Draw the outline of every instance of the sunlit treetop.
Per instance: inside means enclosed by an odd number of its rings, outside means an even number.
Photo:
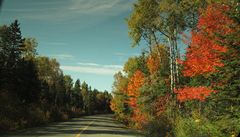
[[[221,61],[221,53],[227,52],[227,48],[221,45],[221,41],[220,37],[216,37],[216,36],[221,35],[226,35],[233,31],[235,31],[230,27],[233,22],[226,14],[226,10],[227,12],[229,10],[228,6],[220,4],[210,4],[206,9],[201,11],[202,12],[200,16],[198,25],[197,26],[197,30],[193,31],[189,48],[187,48],[186,61],[182,63],[184,64],[184,68],[183,72],[184,76],[191,76],[189,77],[200,75],[206,75],[217,71],[216,67],[223,67],[223,63]]]

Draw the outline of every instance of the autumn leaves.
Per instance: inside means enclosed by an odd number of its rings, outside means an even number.
[[[223,36],[228,34],[234,32],[234,29],[229,26],[234,22],[225,14],[229,9],[229,7],[225,5],[215,3],[210,5],[203,12],[202,10],[200,15],[198,24],[196,29],[192,31],[192,35],[189,47],[187,49],[186,60],[182,64],[184,68],[183,71],[183,75],[187,77],[193,77],[201,75],[207,78],[210,74],[218,71],[217,68],[225,66],[223,65],[221,54],[226,52],[228,49],[220,44],[224,40],[217,36]],[[209,87],[202,86],[196,87],[190,87],[186,86],[174,91],[176,92],[178,100],[183,101],[191,100],[193,99],[202,101],[208,96],[212,93],[217,92]]]
[[[217,4],[212,4],[207,7],[205,11],[202,11],[202,13],[200,17],[199,16],[199,21],[196,29],[192,31],[192,35],[190,43],[188,50],[187,48],[186,60],[183,64],[184,68],[183,72],[184,76],[190,76],[203,75],[207,73],[212,73],[217,71],[215,67],[221,67],[224,65],[221,61],[221,53],[226,52],[226,47],[220,45],[221,39],[220,39],[214,35],[225,35],[234,30],[228,26],[230,25],[228,24],[232,24],[232,20],[231,20],[222,12],[226,12],[227,8],[228,7],[223,5]]]
[[[113,91],[112,110],[115,112],[116,118],[128,125],[146,131],[147,136],[185,136],[189,137],[196,136],[225,136],[236,135],[240,130],[239,125],[240,113],[239,88],[240,64],[239,29],[239,3],[236,1],[190,1],[186,0],[178,1],[139,0],[137,4],[134,6],[134,10],[128,21],[130,31],[130,35],[133,40],[134,44],[139,44],[140,39],[144,39],[147,43],[149,50],[136,57],[131,57],[124,66],[124,74],[120,72],[115,75],[115,79]],[[179,42],[183,38],[187,47],[186,53],[181,58],[178,50]],[[174,7],[172,10],[168,6]]]

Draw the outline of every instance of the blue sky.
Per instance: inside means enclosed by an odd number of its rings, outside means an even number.
[[[61,63],[61,68],[65,74],[70,74],[75,81],[78,77],[81,81],[85,81],[95,89],[112,91],[113,74],[121,70],[124,63],[131,56],[138,55],[143,47],[131,48],[131,41],[128,35],[128,28],[125,20],[129,15],[133,4],[136,0],[5,0],[2,6],[2,10],[0,14],[0,24],[9,24],[16,19],[18,19],[21,25],[22,32],[24,37],[33,37],[37,39],[38,43],[38,54],[57,59]]]

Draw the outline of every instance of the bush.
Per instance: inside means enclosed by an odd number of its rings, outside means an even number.
[[[33,105],[33,106],[30,107],[29,110],[28,116],[26,118],[28,122],[27,121],[27,125],[28,127],[40,125],[48,122],[48,119],[46,117],[44,112],[38,107]]]
[[[203,118],[195,119],[191,117],[189,118],[178,117],[180,118],[177,118],[175,127],[174,132],[175,130],[175,135],[178,137],[213,137],[223,137],[223,136],[217,127],[213,124],[207,120]]]
[[[0,120],[0,132],[3,131],[1,132],[6,131],[8,131],[6,130],[12,129],[12,130],[16,128],[17,127],[17,123],[12,120],[5,117],[2,117],[1,115]]]
[[[146,131],[144,131],[146,136],[149,137],[166,137],[171,136],[172,132],[173,126],[172,122],[169,119],[169,118],[164,115],[160,116],[159,118],[151,120],[145,127],[144,130]]]
[[[61,120],[65,121],[69,119],[69,115],[65,112],[61,112],[61,117],[62,115]]]
[[[62,120],[62,116],[58,109],[55,107],[53,108],[52,109],[50,115],[50,121],[55,121],[53,122],[57,121],[61,121]]]

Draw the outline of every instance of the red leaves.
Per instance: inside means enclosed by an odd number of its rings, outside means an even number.
[[[223,66],[223,62],[222,64],[220,56],[219,52],[225,52],[226,50],[224,47],[217,44],[212,40],[208,38],[204,34],[200,33],[197,33],[193,32],[192,35],[192,42],[189,48],[187,49],[186,60],[187,61],[183,62],[184,68],[183,72],[184,76],[188,76],[192,77],[193,76],[205,74],[211,72],[216,72],[216,67],[221,67]]]
[[[197,30],[193,31],[190,44],[187,50],[186,59],[183,63],[184,70],[182,75],[192,77],[199,75],[205,75],[211,73],[213,73],[217,71],[216,67],[223,67],[224,64],[220,61],[222,60],[221,54],[228,50],[223,46],[219,44],[225,41],[218,36],[225,36],[234,31],[231,27],[231,25],[233,22],[225,13],[229,10],[228,6],[221,4],[216,3],[210,5],[201,13],[197,27]],[[189,100],[197,100],[204,101],[206,97],[207,97],[212,93],[217,92],[207,87],[202,86],[196,87],[189,87],[185,86],[184,88],[181,88],[174,91],[177,95],[177,99],[182,102]]]
[[[183,102],[189,100],[197,100],[204,101],[206,97],[207,97],[212,93],[213,93],[217,92],[207,87],[202,86],[196,87],[189,87],[185,86],[184,88],[181,88],[173,91],[176,93],[177,93],[177,99],[181,102]]]
[[[193,31],[192,34],[191,42],[188,49],[187,48],[186,60],[187,61],[183,62],[184,68],[183,72],[184,76],[188,76],[192,77],[198,75],[204,75],[204,74],[216,72],[216,67],[223,67],[223,63],[221,61],[221,57],[220,53],[225,52],[226,52],[227,49],[219,44],[222,40],[215,36],[219,34],[224,35],[226,35],[233,31],[227,24],[231,24],[233,22],[224,13],[228,8],[227,6],[218,4],[212,4],[207,7],[207,9],[201,15],[199,19],[199,22],[197,27],[198,31]]]
[[[203,11],[199,19],[198,25],[197,27],[204,30],[210,37],[214,37],[214,35],[218,34],[227,35],[227,34],[232,32],[233,30],[234,29],[230,28],[230,24],[234,23],[233,22],[225,13],[230,9],[227,5],[215,3],[216,4],[213,4],[209,5],[205,11]]]

